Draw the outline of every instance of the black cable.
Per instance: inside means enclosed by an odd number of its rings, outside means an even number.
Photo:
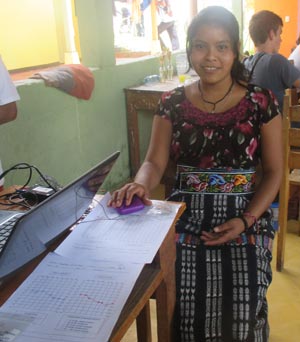
[[[53,186],[41,172],[37,167],[33,166],[31,167],[33,168],[37,171],[40,176],[48,186],[56,192],[57,192],[58,189]]]
[[[14,165],[0,174],[0,180],[8,174],[9,172],[19,170],[29,170],[28,178],[24,184],[20,188],[15,190],[14,192],[2,195],[0,198],[6,202],[0,202],[0,205],[11,207],[9,206],[21,206],[27,208],[25,209],[30,209],[39,203],[38,196],[32,192],[28,192],[24,190],[30,182],[32,178],[33,170],[37,172],[42,180],[56,193],[60,188],[59,184],[55,181],[56,186],[53,186],[48,180],[44,174],[35,166],[24,162],[22,162]]]
[[[32,170],[31,165],[30,165],[26,163],[19,163],[15,165],[4,171],[0,176],[0,180],[4,177],[11,171],[20,169],[22,170],[29,169],[29,175],[28,179],[25,184],[20,188],[22,188],[26,187],[29,183],[32,177]]]
[[[23,186],[20,188],[24,188],[30,183],[32,176],[32,169],[34,169],[40,176],[45,183],[52,189],[56,192],[58,191],[58,189],[52,185],[37,167],[33,165],[31,165],[27,163],[22,162],[14,165],[8,169],[6,170],[1,174],[0,175],[0,180],[4,177],[10,172],[14,170],[24,170],[29,169],[29,176],[27,180]]]

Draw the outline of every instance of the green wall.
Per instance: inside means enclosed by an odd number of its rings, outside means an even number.
[[[35,80],[28,80],[16,82],[21,99],[18,103],[19,112],[17,119],[13,122],[0,126],[0,154],[4,170],[19,162],[25,162],[36,165],[43,173],[55,177],[62,185],[66,184],[105,157],[116,150],[120,150],[121,154],[105,186],[106,190],[110,190],[127,180],[130,174],[129,167],[129,156],[124,88],[141,83],[146,75],[157,73],[158,63],[157,57],[128,64],[115,65],[113,41],[112,15],[111,0],[75,0],[78,22],[82,53],[82,63],[87,66],[92,67],[96,85],[91,99],[87,101],[75,98],[57,89],[45,86],[43,81]],[[21,183],[27,178],[19,172],[6,176],[5,185]],[[32,183],[38,179],[37,175]]]

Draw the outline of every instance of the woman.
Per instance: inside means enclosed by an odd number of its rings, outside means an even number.
[[[111,206],[118,207],[124,198],[128,205],[135,193],[147,204],[151,203],[148,198],[150,192],[159,182],[165,170],[169,156],[177,165],[177,179],[174,191],[170,197],[171,201],[184,201],[188,207],[176,225],[177,239],[176,281],[177,289],[177,305],[175,325],[177,339],[183,342],[199,342],[268,341],[268,329],[266,292],[271,280],[271,253],[274,234],[269,207],[278,191],[281,179],[282,160],[281,151],[281,119],[277,103],[270,91],[247,84],[244,69],[239,60],[239,35],[238,24],[234,16],[223,7],[211,6],[201,11],[193,20],[188,30],[187,41],[187,53],[190,65],[200,77],[199,81],[184,87],[180,87],[163,95],[154,119],[150,144],[145,160],[132,183],[126,185],[112,194]],[[255,169],[261,161],[263,171],[262,180],[255,185]]]

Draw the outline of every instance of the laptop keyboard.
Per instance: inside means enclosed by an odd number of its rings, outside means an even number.
[[[5,222],[0,225],[0,254],[8,239],[15,224],[19,217],[23,215],[24,214],[16,214],[16,215],[10,218]]]

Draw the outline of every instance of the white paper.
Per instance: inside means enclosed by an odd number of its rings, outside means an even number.
[[[124,262],[143,263],[151,263],[154,257],[170,228],[181,205],[164,201],[152,201],[154,205],[145,208],[138,212],[126,215],[120,215],[112,208],[107,207],[107,201],[110,195],[106,195],[87,217],[81,222],[56,250],[56,253],[66,257],[97,260],[121,260]]]
[[[33,320],[33,319],[27,316],[10,313],[0,312],[0,341],[3,342],[11,342],[16,340],[17,336],[19,336],[25,329]]]
[[[108,193],[96,206],[92,212],[79,224],[75,228],[54,253],[48,254],[35,270],[5,303],[0,310],[0,342],[107,342],[121,311],[145,263],[151,262],[174,221],[180,205],[163,201],[153,201],[153,205],[133,214],[125,215],[119,215],[114,209],[107,207],[107,202],[110,197]]]
[[[0,335],[10,339],[0,341],[31,342],[83,342],[107,342],[111,332],[143,266],[138,264],[125,264],[121,262],[108,261],[86,262],[83,257],[80,262],[71,260],[51,253],[44,259],[36,269],[6,302],[0,309]],[[15,319],[10,315],[10,323],[8,327],[7,314],[15,314]]]

